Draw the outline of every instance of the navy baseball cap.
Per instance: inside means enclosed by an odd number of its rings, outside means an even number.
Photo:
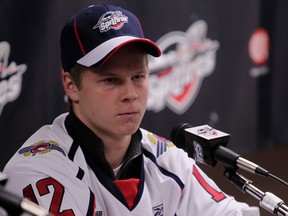
[[[70,18],[63,28],[61,34],[60,42],[61,44],[61,60],[64,71],[69,71],[77,63],[84,66],[89,67],[106,62],[118,49],[129,43],[134,43],[136,42],[142,45],[147,53],[155,57],[161,56],[161,52],[158,46],[150,40],[144,37],[141,25],[137,17],[130,12],[120,7],[107,4],[102,4],[98,5],[92,5],[80,11]]]

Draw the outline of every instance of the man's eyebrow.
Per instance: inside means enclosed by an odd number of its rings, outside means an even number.
[[[119,76],[118,73],[108,72],[107,73],[102,71],[101,73],[101,71],[96,73],[100,76]]]
[[[119,73],[120,72],[114,71],[116,72],[111,71],[99,70],[93,70],[94,73],[99,75],[100,76],[116,76],[114,77],[120,76]],[[143,68],[139,69],[139,70],[134,72],[133,74],[136,75],[143,74],[147,74],[150,72],[147,69]]]
[[[119,73],[117,72],[109,71],[98,69],[93,69],[92,72],[100,76],[118,76]]]

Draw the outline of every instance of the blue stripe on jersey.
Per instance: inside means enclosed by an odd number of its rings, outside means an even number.
[[[167,143],[163,141],[157,140],[157,151],[156,154],[158,158],[161,154],[163,154],[167,149]]]
[[[143,151],[144,155],[148,158],[157,166],[159,170],[162,174],[171,178],[179,185],[182,190],[184,188],[184,184],[177,175],[174,174],[169,171],[158,165],[156,158],[153,154],[145,149],[143,149]]]
[[[74,140],[73,142],[68,153],[68,158],[73,161],[74,161],[74,158],[77,150],[79,146]]]
[[[94,216],[94,207],[95,207],[94,205],[95,201],[95,197],[92,191],[91,190],[90,188],[90,195],[89,204],[87,212],[87,214],[85,215],[90,216]]]
[[[85,173],[84,170],[79,167],[78,173],[77,173],[76,177],[81,180],[83,179]]]

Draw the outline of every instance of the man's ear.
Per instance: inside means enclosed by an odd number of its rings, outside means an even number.
[[[79,92],[78,88],[75,84],[72,78],[70,73],[62,71],[61,73],[62,81],[64,89],[64,90],[66,94],[72,101],[77,102],[78,100],[78,92]]]

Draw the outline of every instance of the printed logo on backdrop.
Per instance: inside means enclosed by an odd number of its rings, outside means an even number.
[[[178,31],[170,32],[163,36],[156,42],[162,51],[162,57],[150,59],[149,65],[151,74],[150,77],[150,91],[148,99],[147,110],[150,111],[159,112],[167,107],[177,114],[183,114],[190,108],[198,94],[204,78],[212,74],[216,64],[216,52],[219,47],[219,42],[211,39],[207,38],[207,23],[202,20],[198,20],[189,27],[186,32]]]
[[[268,69],[267,63],[269,59],[270,43],[270,39],[267,30],[263,28],[257,28],[252,34],[249,41],[248,48],[249,55],[254,65],[250,70],[250,76],[256,78],[264,75],[268,73],[269,71],[269,67]]]
[[[21,91],[22,87],[22,74],[26,71],[27,67],[26,64],[17,65],[13,60],[10,64],[8,63],[10,52],[10,45],[8,42],[2,41],[4,42],[0,42],[0,116],[2,112],[5,105],[9,102],[11,102],[17,99]]]

